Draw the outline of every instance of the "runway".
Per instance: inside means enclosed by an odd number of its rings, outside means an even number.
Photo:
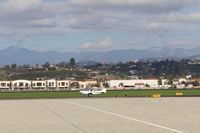
[[[0,132],[5,133],[67,133],[116,133],[197,133],[200,129],[199,122],[200,124],[200,98],[196,97],[181,97],[177,98],[118,98],[74,99],[46,99],[34,100],[36,99],[28,100],[0,100]]]

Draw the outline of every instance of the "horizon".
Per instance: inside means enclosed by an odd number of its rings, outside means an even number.
[[[86,52],[90,51],[97,52],[125,49],[144,49],[152,47],[161,47],[184,48],[186,49],[198,47],[200,40],[199,32],[200,32],[199,24],[200,20],[200,0],[167,0],[153,0],[145,1],[137,0],[133,1],[127,0],[104,0],[100,1],[96,0],[0,0],[0,6],[1,10],[0,17],[0,49],[4,49],[8,47],[13,46],[39,51],[50,51],[67,52],[71,51],[82,52]]]
[[[126,49],[127,48],[119,49],[108,50],[102,51],[65,51],[49,50],[43,50],[43,51],[31,49],[17,46],[9,46],[5,48],[0,48],[0,50],[16,49],[20,49],[24,50],[23,49],[25,50],[37,52],[51,52],[66,53],[83,53],[92,52],[96,53],[94,52],[101,53],[113,51],[117,51],[130,50],[155,50],[155,51],[164,49],[165,48],[173,50],[182,49],[187,50],[191,50],[195,49],[200,48],[200,46],[195,47],[191,48],[183,48],[177,47],[179,48],[175,47],[152,47],[144,48],[136,49],[138,48]]]

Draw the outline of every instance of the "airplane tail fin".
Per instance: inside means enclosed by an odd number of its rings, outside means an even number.
[[[103,90],[102,88],[102,93],[106,93],[107,90],[104,88]]]

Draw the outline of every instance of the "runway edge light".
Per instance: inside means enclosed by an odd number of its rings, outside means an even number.
[[[162,96],[159,94],[151,94],[150,97],[153,98],[158,98]]]
[[[182,96],[184,94],[179,92],[178,92],[177,91],[176,96]]]

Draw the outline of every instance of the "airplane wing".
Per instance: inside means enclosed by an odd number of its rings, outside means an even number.
[[[84,94],[88,94],[86,95],[91,94],[99,94],[106,93],[106,89],[103,89],[99,91],[97,89],[96,91],[94,90],[90,91],[92,90],[88,91],[80,91],[80,93]]]
[[[88,91],[80,91],[80,93],[85,94],[90,94],[90,92]]]

